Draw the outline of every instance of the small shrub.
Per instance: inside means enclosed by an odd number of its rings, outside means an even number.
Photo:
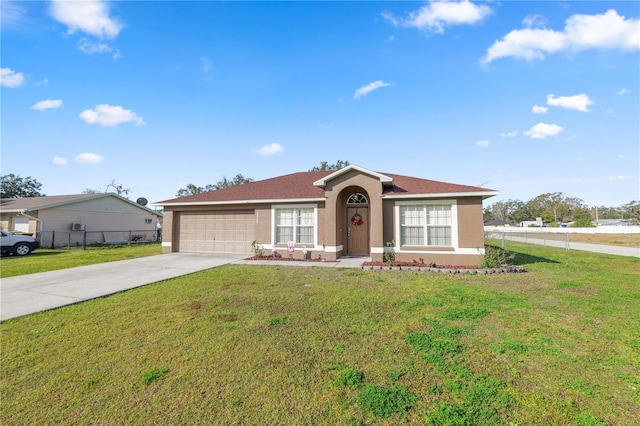
[[[337,378],[334,383],[341,386],[358,387],[362,385],[364,378],[364,373],[355,370],[350,368],[344,368],[339,374]]]
[[[254,254],[257,258],[261,258],[264,257],[264,250],[263,245],[255,240],[251,243],[251,244]]]
[[[141,379],[141,381],[144,385],[148,385],[153,382],[162,379],[166,374],[170,370],[167,368],[156,368],[143,373]]]
[[[485,246],[485,254],[481,266],[483,268],[499,268],[508,265],[513,258],[515,257],[515,253],[511,253],[499,247],[489,246]]]
[[[575,220],[572,226],[575,228],[590,228],[595,227],[590,218],[584,217],[583,218],[579,218]]]
[[[390,251],[385,251],[383,255],[384,262],[387,263],[391,263],[395,261],[395,250],[394,252],[393,248],[395,245],[395,241],[388,241],[390,242],[386,242],[386,246],[392,248],[392,250]]]
[[[358,396],[360,406],[366,411],[377,417],[384,418],[391,416],[394,413],[404,413],[410,409],[417,400],[419,398],[409,391],[407,387],[402,386],[390,387],[386,387],[374,385],[367,385]]]

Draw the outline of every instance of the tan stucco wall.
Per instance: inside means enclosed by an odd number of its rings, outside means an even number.
[[[254,209],[256,218],[255,238],[259,243],[270,246],[272,237],[272,220],[271,215],[273,206],[292,204],[313,204],[317,206],[318,217],[317,242],[319,246],[325,245],[330,251],[310,250],[313,258],[320,256],[328,260],[334,260],[346,254],[346,198],[355,192],[363,192],[369,201],[368,212],[369,247],[374,249],[370,254],[373,260],[382,261],[384,256],[382,252],[390,242],[396,241],[394,217],[394,207],[399,198],[383,198],[382,193],[383,187],[378,177],[355,170],[351,170],[325,183],[325,202],[306,202],[292,203],[184,206],[166,206],[164,212],[163,251],[177,250],[178,215],[173,212],[247,210]],[[471,197],[457,199],[457,213],[458,249],[463,253],[454,253],[454,248],[414,248],[414,253],[396,252],[396,260],[409,261],[420,259],[442,265],[477,265],[482,261],[481,251],[484,247],[484,238],[482,216],[482,197]],[[280,246],[275,247],[282,255],[288,255]],[[296,251],[293,257],[300,258],[302,253]],[[425,200],[416,197],[414,200]],[[411,201],[409,198],[401,201]]]
[[[473,198],[466,198],[458,199],[457,203],[458,215],[458,233],[459,247],[464,248],[484,248],[484,231],[483,216],[482,197],[475,197]]]
[[[323,245],[323,236],[325,232],[325,211],[323,202],[313,201],[300,203],[248,204],[210,205],[188,206],[165,206],[163,220],[163,243],[162,252],[178,251],[179,228],[180,230],[179,219],[180,213],[189,212],[208,212],[238,210],[253,210],[255,217],[255,227],[254,231],[255,239],[258,243],[265,245],[271,245],[272,233],[272,208],[276,206],[284,206],[292,204],[307,204],[316,206],[318,214],[318,244]],[[278,245],[275,249],[281,252],[280,248],[286,249],[286,245]],[[297,248],[301,249],[303,245],[299,244]]]
[[[325,189],[326,202],[325,231],[325,237],[329,246],[345,247],[345,230],[346,225],[345,213],[347,197],[354,192],[362,192],[367,196],[369,203],[369,247],[380,247],[384,246],[383,233],[382,185],[379,178],[361,173],[355,170],[351,170],[327,182]],[[334,257],[341,257],[344,253],[344,249],[336,252]]]

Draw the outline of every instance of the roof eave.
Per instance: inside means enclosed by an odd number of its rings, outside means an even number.
[[[481,197],[484,199],[494,196],[498,195],[500,193],[497,191],[483,191],[481,192],[460,192],[438,193],[416,194],[392,194],[388,195],[384,194],[380,197],[387,199],[401,199],[424,198],[449,198],[472,197]]]
[[[255,204],[281,204],[317,202],[323,202],[327,200],[323,197],[321,198],[301,198],[279,199],[251,199],[239,200],[217,201],[186,202],[163,202],[153,203],[156,205],[165,207],[180,206],[196,206],[219,205]]]

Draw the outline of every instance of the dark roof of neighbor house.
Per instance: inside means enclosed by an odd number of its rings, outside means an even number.
[[[48,208],[57,207],[78,202],[108,197],[113,197],[148,211],[150,213],[160,215],[159,213],[125,198],[113,193],[101,193],[97,194],[80,194],[52,196],[16,198],[6,198],[0,199],[0,211],[5,212],[25,212],[41,210]]]
[[[310,171],[290,174],[202,193],[158,202],[153,204],[164,205],[185,204],[230,203],[240,201],[300,200],[325,198],[324,189],[313,184],[341,171]],[[377,176],[381,175],[392,179],[393,185],[381,186],[381,192],[386,196],[418,196],[443,194],[490,197],[497,194],[496,191],[480,187],[456,184],[399,175],[384,173],[370,172]],[[366,170],[353,165],[347,167],[366,172]]]

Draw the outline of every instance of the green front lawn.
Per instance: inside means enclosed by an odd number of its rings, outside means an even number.
[[[369,271],[330,268],[229,265],[110,296],[1,323],[0,423],[4,425],[47,424],[164,424],[373,425],[420,424],[443,425],[628,425],[640,423],[640,259],[509,243],[528,273],[495,275],[428,275],[415,272]]]
[[[3,256],[0,260],[0,278],[50,271],[107,262],[129,259],[146,256],[161,254],[161,243],[153,243],[105,246],[91,246],[84,250],[80,248],[75,248],[71,250],[39,248],[27,256]]]

